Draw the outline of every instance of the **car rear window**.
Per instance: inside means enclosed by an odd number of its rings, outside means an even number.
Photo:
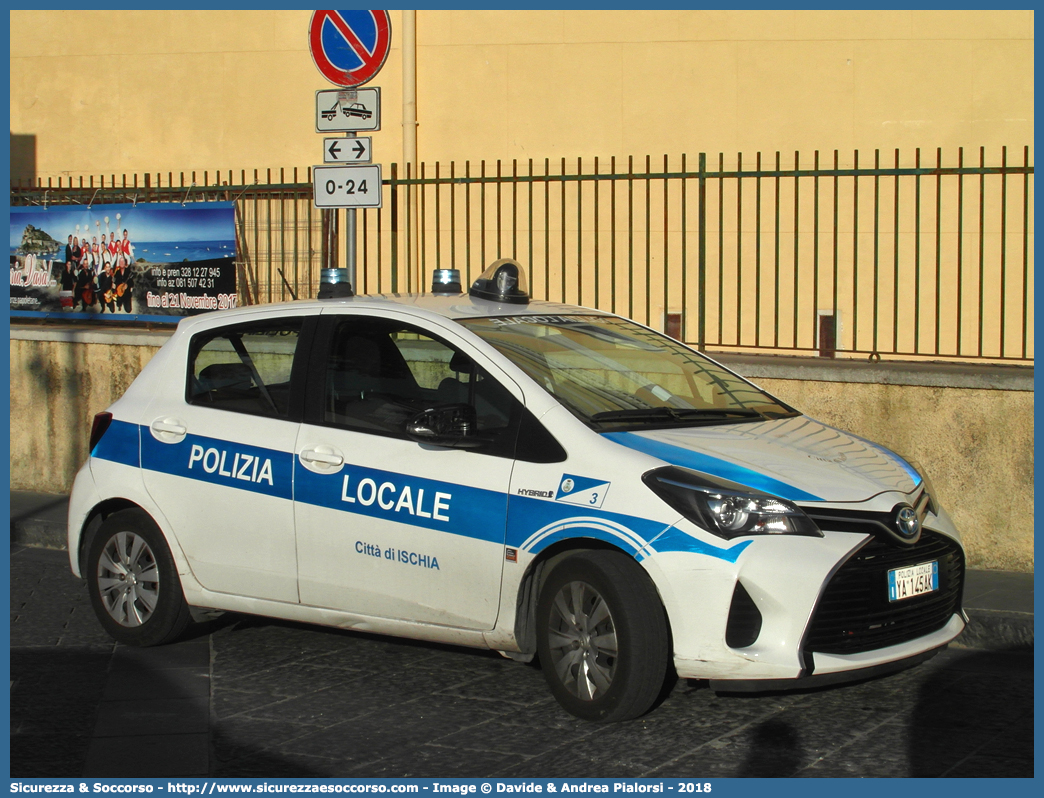
[[[188,382],[186,397],[190,404],[255,415],[286,417],[289,411],[290,378],[301,329],[301,319],[293,318],[220,329],[198,334],[191,342]]]

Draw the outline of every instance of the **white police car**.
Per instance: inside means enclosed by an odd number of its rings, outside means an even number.
[[[616,720],[635,717],[653,706],[671,670],[723,690],[777,689],[849,680],[903,667],[931,655],[961,632],[964,554],[958,533],[915,467],[877,445],[812,420],[697,352],[651,329],[601,311],[528,300],[524,273],[513,260],[496,261],[465,295],[458,287],[427,295],[331,298],[241,309],[186,318],[121,399],[94,420],[90,458],[77,476],[70,504],[69,547],[72,571],[86,578],[97,615],[114,639],[149,646],[173,640],[190,621],[190,607],[234,611],[496,650],[524,662],[537,654],[553,694],[567,710],[585,719]]]

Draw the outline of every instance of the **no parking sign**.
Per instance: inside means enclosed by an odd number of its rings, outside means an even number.
[[[349,88],[363,85],[374,77],[382,67],[390,50],[391,33],[389,13],[384,10],[318,10],[313,13],[309,28],[309,47],[314,63],[325,78],[336,85]]]

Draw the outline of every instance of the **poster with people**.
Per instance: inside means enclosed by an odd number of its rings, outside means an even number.
[[[236,307],[236,261],[234,204],[229,202],[121,204],[84,206],[16,207],[10,208],[11,312],[65,313],[70,318],[98,318],[140,316],[178,316]]]

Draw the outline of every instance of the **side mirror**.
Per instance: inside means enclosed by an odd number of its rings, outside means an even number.
[[[471,405],[461,403],[442,405],[426,409],[409,419],[406,424],[406,435],[412,440],[433,445],[454,448],[476,449],[487,445],[489,441],[477,434],[477,418],[475,410]]]

